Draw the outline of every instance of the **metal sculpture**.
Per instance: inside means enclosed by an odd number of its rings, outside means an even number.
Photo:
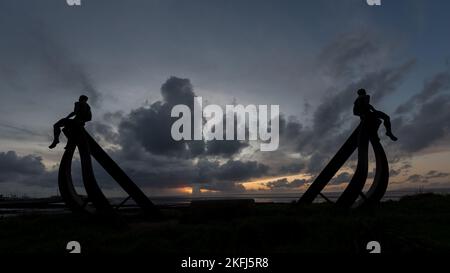
[[[358,161],[355,173],[348,185],[335,204],[341,207],[352,207],[360,195],[361,199],[354,207],[378,203],[384,195],[388,186],[389,176],[389,168],[387,158],[378,136],[377,131],[381,123],[377,118],[367,118],[362,121],[339,150],[306,191],[299,200],[297,204],[307,204],[312,203],[317,196],[322,195],[321,192],[334,176],[350,157],[357,148],[358,152]],[[368,153],[369,141],[371,144],[375,155],[376,163],[376,171],[373,182],[369,190],[366,194],[362,193],[368,174]]]
[[[389,180],[389,167],[386,155],[378,137],[378,130],[381,124],[381,120],[384,120],[384,124],[386,128],[386,134],[394,141],[398,140],[392,133],[390,126],[390,121],[388,116],[382,112],[375,110],[369,103],[369,99],[364,89],[358,90],[359,97],[355,102],[355,106],[354,111],[355,115],[361,116],[361,122],[334,156],[298,201],[297,204],[309,204],[313,202],[317,196],[321,196],[331,203],[321,192],[334,176],[339,171],[355,150],[358,150],[358,163],[354,175],[346,188],[336,202],[337,206],[346,208],[353,207],[358,207],[376,204],[380,201],[386,192]],[[368,174],[368,154],[369,142],[371,145],[375,154],[376,170],[372,185],[366,194],[362,193]],[[358,197],[362,198],[357,202]],[[357,100],[365,100],[362,102]]]
[[[69,125],[62,130],[68,139],[67,145],[61,161],[59,169],[58,182],[61,195],[65,203],[72,211],[93,214],[113,215],[115,210],[103,193],[96,181],[92,165],[91,154],[96,160],[107,172],[130,196],[121,203],[125,202],[131,197],[135,202],[145,213],[154,218],[160,218],[160,212],[156,207],[139,188],[127,175],[107,154],[93,138],[88,133],[83,126]],[[77,147],[80,155],[83,182],[87,194],[87,198],[80,196],[76,191],[72,181],[71,170],[72,158]],[[90,201],[93,206],[87,205]]]

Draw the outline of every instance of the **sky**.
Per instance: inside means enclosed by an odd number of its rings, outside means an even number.
[[[391,142],[380,128],[381,140],[386,149],[391,169],[389,190],[450,188],[449,142],[450,98],[450,19],[447,15],[450,3],[446,0],[382,0],[382,6],[368,6],[364,0],[281,0],[83,0],[81,6],[69,7],[64,0],[0,0],[0,194],[46,196],[56,194],[58,165],[64,149],[64,143],[49,151],[53,123],[70,113],[79,95],[88,94],[94,120],[85,127],[140,187],[149,195],[303,192],[339,148],[360,120],[351,113],[358,88],[367,89],[374,107],[389,114],[399,142]],[[170,136],[170,108],[179,103],[192,105],[193,96],[201,96],[207,104],[280,105],[280,145],[277,151],[261,152],[257,141],[174,141]],[[350,180],[356,162],[353,156],[325,190],[342,190]],[[97,177],[110,197],[123,193],[100,167],[95,165]],[[79,163],[75,159],[73,173],[81,192]]]

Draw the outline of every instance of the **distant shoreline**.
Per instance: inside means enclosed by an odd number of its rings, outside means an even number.
[[[300,198],[303,192],[275,192],[267,193],[255,192],[253,193],[241,193],[219,194],[180,195],[164,196],[149,196],[152,202],[158,205],[177,205],[188,204],[192,201],[199,200],[212,200],[235,199],[254,199],[256,203],[290,203]],[[3,197],[0,197],[0,209],[5,208],[24,208],[28,207],[32,208],[41,207],[58,207],[63,205],[63,199],[59,196],[53,196],[40,198],[24,197]],[[395,201],[404,196],[414,195],[426,193],[443,194],[450,194],[450,188],[438,188],[434,189],[415,189],[395,190],[387,191],[382,201],[386,201],[391,200]],[[331,200],[334,201],[340,196],[341,192],[323,192],[324,195]],[[109,199],[112,204],[118,204],[128,197],[122,197],[111,197]],[[320,195],[314,203],[326,202]],[[129,205],[134,205],[133,199],[131,199],[124,204]]]
[[[205,200],[225,200],[252,199],[257,204],[287,204],[292,203],[299,199],[302,193],[243,193],[241,194],[215,195],[168,196],[155,196],[151,197],[152,202],[161,209],[170,208],[181,208],[190,206],[191,202]],[[46,198],[15,198],[0,200],[0,217],[5,217],[18,216],[28,214],[41,214],[45,215],[52,214],[65,214],[70,212],[65,205],[63,200],[59,195]],[[399,201],[402,197],[409,196],[414,196],[424,194],[433,194],[445,196],[450,194],[450,189],[434,189],[420,192],[416,190],[404,190],[388,191],[383,198],[381,202],[392,201]],[[324,195],[333,202],[337,200],[341,193],[339,192],[325,192]],[[132,198],[120,207],[128,209],[138,209]],[[112,205],[118,205],[127,197],[114,197],[109,199]],[[327,202],[321,197],[317,197],[314,203],[318,204]]]

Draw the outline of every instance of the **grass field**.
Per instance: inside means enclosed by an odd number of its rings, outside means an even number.
[[[315,204],[308,207],[294,208],[287,204],[258,204],[245,210],[213,211],[195,211],[188,209],[168,209],[163,211],[168,220],[153,222],[136,219],[123,219],[114,223],[101,221],[90,217],[70,214],[58,215],[30,215],[0,219],[0,253],[65,253],[66,242],[74,240],[79,241],[85,254],[100,253],[137,253],[218,254],[241,255],[297,253],[366,253],[366,243],[375,240],[381,243],[383,253],[441,252],[450,252],[450,196],[428,194],[403,197],[400,201],[382,203],[379,207],[368,210],[339,210],[328,204]]]

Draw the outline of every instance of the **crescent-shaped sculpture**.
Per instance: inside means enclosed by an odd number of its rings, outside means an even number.
[[[334,176],[339,171],[355,150],[358,150],[358,160],[355,172],[351,180],[346,188],[336,202],[336,206],[349,208],[352,207],[358,207],[376,204],[381,200],[385,193],[389,182],[389,168],[387,158],[377,133],[381,121],[375,118],[368,118],[361,121],[359,125],[353,132],[343,145],[301,197],[296,204],[308,204],[312,203]],[[368,174],[368,152],[369,142],[371,145],[375,154],[376,164],[376,170],[373,182],[370,188],[366,194],[362,193]],[[357,199],[361,196],[360,200]]]
[[[58,183],[61,195],[68,208],[75,212],[80,212],[94,214],[112,215],[116,212],[103,193],[96,180],[92,166],[91,154],[96,160],[107,172],[129,195],[142,210],[148,215],[154,218],[160,218],[160,212],[156,207],[140,189],[88,133],[82,126],[72,126],[66,127],[63,131],[68,138],[68,142],[59,167]],[[73,184],[71,172],[71,166],[74,153],[77,147],[80,155],[83,182],[88,198],[84,198],[77,193]],[[92,205],[87,204],[91,201]]]

